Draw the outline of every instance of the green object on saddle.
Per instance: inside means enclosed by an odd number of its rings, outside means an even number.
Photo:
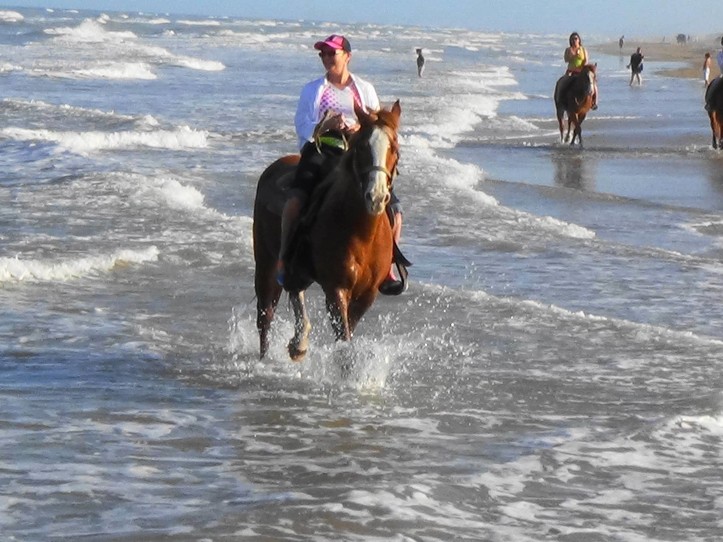
[[[329,134],[319,136],[317,141],[319,145],[324,145],[335,148],[346,149],[347,145],[343,138]]]

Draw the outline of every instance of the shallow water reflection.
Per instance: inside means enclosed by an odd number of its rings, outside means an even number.
[[[596,185],[597,160],[593,159],[582,153],[577,149],[564,149],[553,149],[551,156],[554,167],[554,179],[555,185],[562,187],[590,191],[595,191]]]

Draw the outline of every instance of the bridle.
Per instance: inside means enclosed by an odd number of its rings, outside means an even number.
[[[390,171],[385,165],[380,165],[372,164],[361,169],[358,164],[358,143],[351,146],[352,156],[352,167],[354,174],[362,184],[369,174],[376,172],[381,172],[387,177],[387,185],[390,190],[392,189],[394,180],[398,174],[398,167],[399,153],[398,144],[395,138],[390,134],[390,130],[386,127],[374,126],[371,130],[378,129],[382,130],[389,142],[389,151],[394,154],[395,158],[394,163]],[[366,146],[370,146],[368,137],[365,142]]]

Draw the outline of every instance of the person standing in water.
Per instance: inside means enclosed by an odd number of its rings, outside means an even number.
[[[425,62],[425,60],[422,54],[422,49],[417,47],[416,52],[418,56],[416,62],[417,64],[418,76],[421,77],[424,70]]]
[[[643,62],[644,56],[641,51],[641,47],[638,47],[635,53],[632,54],[630,58],[630,62],[627,67],[631,69],[631,77],[630,81],[629,86],[632,86],[635,79],[636,79],[639,86],[642,82],[640,74],[643,70]]]

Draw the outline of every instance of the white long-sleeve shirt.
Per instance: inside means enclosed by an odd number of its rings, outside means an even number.
[[[321,104],[325,89],[332,86],[324,76],[306,84],[302,89],[295,116],[295,127],[299,142],[299,148],[312,139],[314,129],[323,116]],[[350,74],[362,107],[366,111],[376,110],[380,108],[379,100],[375,89],[372,84],[355,75]],[[352,110],[351,116],[355,117]]]

